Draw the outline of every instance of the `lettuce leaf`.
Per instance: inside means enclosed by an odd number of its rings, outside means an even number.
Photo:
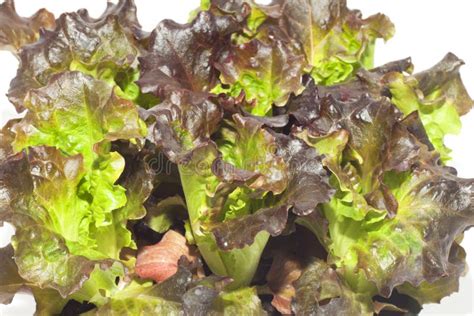
[[[373,315],[371,308],[372,303],[370,296],[359,295],[353,291],[350,287],[338,274],[334,269],[325,262],[319,260],[315,260],[305,269],[295,285],[296,290],[295,297],[292,308],[295,314],[339,315]]]
[[[31,284],[40,288],[54,288],[64,297],[78,290],[88,278],[96,263],[104,263],[107,258],[118,260],[122,247],[135,247],[131,234],[126,227],[128,219],[145,216],[126,206],[127,198],[124,188],[115,184],[124,168],[124,160],[117,152],[110,152],[110,141],[122,138],[129,139],[143,136],[143,125],[133,104],[114,95],[110,86],[103,82],[78,72],[67,72],[56,77],[47,86],[29,93],[24,105],[29,109],[24,119],[12,122],[3,132],[12,142],[13,148],[2,144],[2,191],[11,192],[2,209],[2,219],[14,224],[16,232],[12,242],[15,249],[15,258],[21,276]],[[130,189],[129,196],[135,190],[127,184]]]
[[[373,68],[374,49],[377,38],[390,39],[395,28],[383,13],[364,18],[358,10],[348,10],[346,1],[275,0],[266,6],[250,0],[203,0],[186,25],[164,20],[150,33],[141,30],[133,0],[121,0],[108,4],[100,18],[91,17],[86,9],[54,17],[44,9],[29,18],[19,17],[11,0],[0,5],[0,49],[9,49],[20,58],[20,66],[10,88],[9,97],[24,118],[12,120],[0,131],[0,224],[11,223],[16,230],[10,245],[0,250],[0,303],[10,303],[15,292],[29,291],[35,296],[38,315],[77,314],[263,315],[276,313],[366,315],[390,313],[417,313],[424,303],[438,302],[458,289],[460,277],[466,273],[466,253],[460,245],[464,231],[474,225],[473,180],[459,178],[454,169],[445,165],[450,156],[443,137],[460,131],[460,119],[474,104],[462,82],[459,70],[463,62],[451,53],[432,68],[414,75],[410,58]]]
[[[191,23],[181,25],[169,20],[164,20],[157,26],[150,36],[147,54],[140,59],[141,73],[138,83],[143,93],[152,93],[157,96],[164,98],[176,91],[185,90],[196,92],[209,92],[216,84],[218,74],[213,64],[218,58],[220,51],[230,44],[231,34],[238,31],[241,27],[237,20],[229,16],[216,16],[209,12],[204,11],[199,13]]]
[[[254,115],[264,116],[270,114],[273,103],[277,106],[283,106],[288,99],[291,93],[297,93],[302,90],[301,81],[304,65],[304,55],[295,55],[286,45],[283,41],[277,40],[268,45],[256,39],[247,43],[233,46],[223,52],[219,60],[215,66],[221,73],[221,81],[223,85],[227,85],[231,88],[226,89],[221,86],[216,87],[213,92],[224,92],[236,97],[243,91],[245,93],[246,99],[253,102],[247,110]]]
[[[392,95],[392,101],[406,116],[414,111],[418,111],[429,138],[434,147],[441,154],[441,159],[445,162],[451,159],[449,155],[450,151],[444,144],[444,137],[448,134],[458,134],[461,129],[460,115],[465,114],[473,105],[473,101],[468,94],[460,78],[459,69],[463,62],[454,55],[450,53],[445,56],[441,61],[430,69],[410,77],[406,78],[400,74],[392,74],[389,78],[389,88]]]
[[[21,48],[28,44],[34,43],[40,36],[41,29],[52,30],[55,26],[55,20],[54,15],[45,9],[41,9],[29,18],[21,17],[17,14],[13,0],[5,0],[0,6],[0,50],[9,50],[18,55]]]
[[[20,113],[24,108],[24,100],[29,90],[46,86],[51,78],[55,75],[70,70],[77,70],[90,75],[97,79],[101,79],[116,87],[116,92],[122,97],[133,100],[139,96],[139,89],[133,82],[134,73],[138,74],[133,65],[141,49],[140,45],[133,32],[138,26],[136,21],[133,17],[135,13],[135,7],[131,1],[123,0],[115,5],[110,5],[100,18],[94,19],[89,16],[86,9],[73,13],[66,13],[57,18],[55,30],[43,31],[38,41],[23,48],[20,54],[20,65],[16,77],[12,80],[8,94],[9,99]],[[131,78],[119,84],[122,78],[127,76]]]
[[[356,10],[348,10],[345,0],[338,1],[276,0],[264,10],[269,16],[268,20],[263,23],[275,24],[282,28],[283,32],[288,34],[289,40],[295,42],[305,54],[310,73],[316,82],[326,85],[331,85],[345,80],[351,77],[356,70],[362,67],[371,68],[373,63],[373,48],[377,37],[387,40],[393,36],[394,27],[390,20],[383,14],[377,14],[363,19],[360,12]]]

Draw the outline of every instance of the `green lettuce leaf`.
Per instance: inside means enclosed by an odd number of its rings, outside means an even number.
[[[236,287],[250,283],[259,261],[261,253],[269,237],[268,233],[261,233],[252,245],[245,248],[231,251],[225,251],[218,249],[210,230],[205,226],[207,222],[212,222],[212,217],[217,215],[227,193],[226,184],[218,193],[217,190],[221,182],[212,170],[213,163],[220,157],[215,144],[210,143],[204,146],[200,146],[191,152],[188,163],[180,166],[180,173],[194,239],[204,259],[214,273],[218,275],[227,276],[232,278]],[[253,178],[255,173],[244,173],[235,175],[238,180],[243,181]]]
[[[242,315],[240,316],[249,315],[256,316],[260,315],[264,315],[268,314],[264,311],[261,302],[257,295],[255,288],[242,288],[231,292],[224,292],[217,298],[213,304],[212,309],[209,315]]]
[[[452,54],[448,54],[440,62],[430,69],[414,75],[414,77],[404,77],[402,74],[394,73],[389,76],[388,86],[392,95],[392,101],[406,116],[414,111],[418,111],[428,136],[435,149],[440,153],[441,159],[445,162],[450,159],[450,150],[444,144],[444,137],[448,134],[458,134],[461,129],[460,116],[468,112],[474,103],[468,94],[460,78],[459,69],[463,62]]]
[[[17,263],[19,273],[25,280],[41,288],[47,287],[55,289],[64,297],[80,288],[87,277],[92,271],[94,266],[93,262],[84,257],[71,254],[64,242],[64,239],[56,235],[52,231],[37,225],[20,228],[11,241],[15,250],[15,259]]]
[[[328,202],[334,191],[327,182],[327,174],[322,165],[320,156],[312,149],[299,140],[285,135],[274,133],[275,155],[287,163],[288,169],[288,177],[286,189],[280,194],[267,199],[263,205],[251,206],[249,213],[239,212],[238,216],[232,217],[212,229],[218,244],[221,249],[241,248],[252,243],[254,238],[263,230],[274,236],[278,236],[283,232],[287,223],[289,210],[296,216],[306,216],[315,211],[317,204]],[[242,194],[238,197],[242,201]]]
[[[145,132],[145,126],[138,116],[138,112],[134,104],[115,95],[112,88],[104,82],[78,72],[67,72],[54,77],[47,86],[30,92],[25,100],[24,105],[28,110],[24,118],[12,129],[16,135],[14,146],[17,151],[30,146],[43,145],[54,146],[68,155],[82,154],[85,165],[90,166],[97,155],[95,145],[103,141],[111,141],[124,138],[128,139],[141,137]]]
[[[143,125],[133,104],[114,95],[112,87],[103,82],[78,72],[69,72],[56,77],[44,88],[30,91],[25,103],[28,109],[25,118],[11,122],[2,132],[11,142],[15,138],[13,145],[2,143],[1,185],[8,197],[2,205],[2,219],[12,223],[17,229],[12,243],[15,249],[15,258],[21,276],[34,288],[54,288],[64,297],[80,289],[97,264],[108,264],[106,259],[119,259],[122,248],[135,246],[130,232],[126,227],[127,221],[144,216],[142,204],[151,190],[150,185],[138,181],[131,176],[121,183],[129,189],[126,195],[124,187],[116,184],[124,168],[124,160],[118,153],[110,151],[110,141],[123,138],[128,139],[142,137]],[[43,295],[43,291],[37,290],[38,295]]]
[[[128,210],[123,208],[127,202],[124,188],[115,184],[124,168],[124,160],[118,153],[110,152],[108,141],[123,138],[131,138],[140,137],[143,132],[143,124],[139,118],[136,108],[131,102],[116,97],[112,92],[112,87],[103,82],[77,72],[69,72],[56,77],[48,86],[31,92],[26,100],[25,105],[29,110],[22,121],[14,127],[16,138],[14,144],[16,150],[32,146],[43,145],[53,146],[61,150],[64,154],[73,155],[80,154],[82,161],[78,165],[82,170],[75,181],[68,186],[61,187],[58,183],[52,183],[54,190],[68,190],[62,194],[56,194],[57,200],[45,199],[47,211],[55,215],[52,222],[55,231],[62,235],[70,242],[72,247],[88,245],[85,255],[89,257],[103,256],[117,259],[121,247],[133,245],[130,234],[124,226],[128,217],[137,218],[135,214],[122,214]],[[64,201],[73,209],[77,209],[73,217],[65,212]],[[115,238],[112,239],[100,238],[109,234]],[[97,236],[96,241],[90,238],[90,234]],[[89,253],[96,250],[102,255]],[[91,222],[95,223],[93,227],[88,226]],[[80,218],[90,218],[86,222]],[[70,223],[65,228],[64,223]]]
[[[179,218],[183,219],[186,218],[187,210],[186,205],[184,199],[180,196],[176,195],[176,196],[169,197],[162,200],[155,205],[151,206],[147,205],[148,212],[144,220],[150,228],[159,233],[164,233],[170,229],[176,222]]]
[[[403,72],[411,70],[410,60],[401,60],[370,71],[361,70],[356,78],[345,84],[322,88],[309,83],[310,89],[290,101],[288,110],[298,123],[293,128],[294,133],[325,155],[323,162],[333,173],[333,183],[340,187],[331,202],[322,206],[328,225],[307,218],[297,221],[314,231],[329,253],[328,262],[334,264],[339,275],[357,295],[368,297],[378,294],[388,298],[395,289],[416,298],[420,303],[435,302],[457,290],[459,277],[465,272],[465,259],[457,241],[473,220],[471,180],[457,178],[451,169],[439,165],[439,156],[430,140],[429,124],[425,130],[422,111],[415,109],[404,112],[405,118],[388,102],[387,93],[393,78],[407,78]],[[456,75],[452,77],[456,89],[446,89],[440,100],[458,100],[468,103]],[[399,99],[413,105],[421,104],[408,101],[420,100],[420,96],[414,94],[417,98],[409,99],[400,95]],[[352,197],[345,192],[352,182]],[[373,210],[388,210],[388,217],[383,213],[378,214]],[[419,85],[413,81],[413,92]],[[395,207],[389,209],[387,201]],[[388,95],[393,101],[396,95]],[[370,135],[364,143],[365,135]]]
[[[302,142],[279,134],[273,134],[263,128],[263,124],[255,119],[234,114],[234,122],[228,122],[217,137],[217,146],[212,142],[193,150],[188,163],[180,165],[180,172],[187,203],[193,234],[201,253],[208,264],[215,273],[232,277],[234,286],[248,284],[253,276],[261,254],[270,234],[275,236],[281,234],[285,228],[290,208],[295,215],[306,215],[312,212],[318,204],[328,201],[333,192],[327,182],[326,173],[322,167],[319,156]],[[256,152],[254,148],[263,148]],[[290,169],[284,164],[285,160]]]
[[[385,175],[385,182],[398,201],[399,206],[397,214],[393,219],[386,219],[377,223],[364,222],[362,224],[340,215],[340,201],[336,199],[324,206],[325,214],[329,221],[329,232],[331,239],[329,247],[331,260],[344,271],[343,273],[352,286],[361,292],[378,293],[388,298],[395,287],[408,283],[405,291],[416,297],[422,297],[421,301],[434,301],[456,289],[456,281],[463,272],[462,256],[458,258],[458,247],[456,240],[474,221],[472,202],[472,180],[459,179],[447,168],[426,164],[415,168],[410,172],[400,174],[393,172]],[[439,284],[445,284],[445,291],[439,292],[429,299],[423,299],[423,295],[427,295]]]
[[[170,278],[159,284],[146,283],[134,281],[128,283],[124,288],[117,291],[111,292],[107,302],[96,309],[85,315],[119,314],[136,315],[144,313],[175,315],[181,315],[183,312],[188,315],[264,315],[259,299],[254,288],[244,288],[233,292],[223,291],[223,287],[228,283],[225,279],[219,277],[211,276],[193,281],[192,267],[185,264],[180,260],[177,273]],[[115,280],[114,275],[107,273],[103,279],[103,284],[110,283],[112,289]]]
[[[116,249],[112,238],[109,242],[107,249],[100,249],[100,243],[94,240],[96,229],[89,226],[93,216],[90,212],[90,203],[77,195],[78,186],[84,175],[84,170],[81,156],[64,157],[60,152],[53,148],[43,147],[36,147],[28,149],[28,154],[22,153],[10,157],[2,166],[2,182],[9,191],[16,192],[10,201],[10,209],[5,219],[17,228],[12,241],[19,273],[31,286],[42,288],[54,288],[64,297],[79,289],[92,271],[95,263],[100,259],[105,259],[108,253],[117,258],[120,249]],[[6,168],[17,167],[11,170]]]

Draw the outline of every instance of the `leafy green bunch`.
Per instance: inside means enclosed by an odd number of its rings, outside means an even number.
[[[465,253],[460,244],[464,231],[474,224],[474,180],[459,178],[448,165],[450,151],[444,144],[444,136],[460,132],[460,119],[473,105],[458,72],[463,62],[451,53],[430,69],[415,74],[409,58],[374,68],[374,49],[377,39],[389,40],[395,28],[383,13],[364,18],[359,11],[347,9],[346,1],[275,0],[267,6],[244,0],[204,0],[185,25],[164,19],[151,33],[141,30],[133,0],[110,3],[100,18],[92,18],[85,9],[55,17],[43,8],[30,18],[19,17],[11,0],[0,5],[0,48],[12,51],[21,62],[7,96],[23,118],[9,121],[0,132],[0,225],[7,221],[16,228],[11,244],[0,250],[0,303],[9,304],[17,291],[32,291],[39,315],[71,314],[104,315],[262,315],[275,313],[305,315],[371,315],[389,311],[404,314],[419,311],[421,304],[437,302],[458,289],[460,277],[466,272]]]

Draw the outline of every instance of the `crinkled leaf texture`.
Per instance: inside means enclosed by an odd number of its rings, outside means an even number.
[[[29,289],[36,297],[38,314],[58,314],[69,299],[96,305],[88,314],[265,315],[256,288],[249,287],[273,260],[266,285],[258,287],[259,293],[273,294],[272,305],[283,313],[334,315],[371,315],[386,309],[406,313],[391,300],[394,295],[408,295],[421,303],[436,302],[457,290],[460,276],[466,272],[465,253],[459,244],[464,231],[474,224],[474,181],[457,177],[454,169],[444,166],[450,153],[443,143],[444,135],[460,131],[460,116],[466,114],[473,104],[458,74],[462,61],[451,53],[431,69],[413,75],[409,58],[372,69],[375,39],[393,36],[393,24],[381,13],[364,19],[359,11],[348,10],[345,1],[276,0],[266,7],[251,1],[202,0],[201,8],[186,25],[164,20],[149,34],[141,30],[133,0],[121,0],[116,4],[109,3],[100,18],[92,18],[86,10],[63,14],[56,20],[45,10],[28,19],[17,16],[11,0],[0,6],[0,46],[18,53],[21,64],[8,96],[19,111],[27,110],[24,118],[10,121],[0,132],[0,224],[7,220],[17,228],[12,245],[0,250],[0,303],[9,303],[17,290]],[[163,153],[176,170],[169,175],[157,174],[154,163]],[[293,242],[302,230],[317,237],[303,243],[304,252]],[[214,275],[204,276],[199,256],[193,253],[192,240]],[[146,227],[152,238],[141,236],[140,227]],[[135,243],[128,225],[141,249],[136,257]],[[136,276],[157,281],[137,280]]]
[[[133,104],[114,95],[110,85],[78,72],[67,72],[55,77],[46,87],[30,91],[25,102],[28,111],[23,119],[11,122],[1,133],[13,143],[2,143],[1,184],[2,192],[6,192],[6,201],[2,203],[2,220],[10,222],[17,228],[12,242],[15,249],[15,258],[21,276],[34,287],[55,289],[64,297],[80,289],[98,262],[106,265],[109,259],[118,259],[123,247],[135,247],[130,234],[126,227],[127,220],[145,215],[127,205],[127,196],[123,187],[115,184],[124,168],[124,160],[117,152],[110,152],[110,141],[117,139],[130,139],[143,136],[143,125]],[[133,197],[136,193],[140,201],[147,192],[133,193],[142,190],[142,186],[135,186],[124,182],[129,189],[128,196]]]
[[[387,75],[387,80],[393,103],[406,115],[407,115],[417,110],[428,136],[435,149],[440,153],[441,159],[445,162],[451,159],[449,155],[450,151],[444,144],[444,137],[448,134],[456,134],[460,132],[461,128],[460,116],[467,113],[472,107],[474,102],[468,94],[460,78],[459,70],[463,62],[453,54],[449,53],[441,61],[432,68],[414,75],[413,77],[405,77],[401,74],[393,73]]]
[[[241,28],[237,20],[229,16],[216,16],[209,12],[200,12],[194,20],[187,24],[178,24],[170,20],[163,20],[150,35],[148,54],[140,58],[141,74],[138,83],[144,93],[152,93],[161,97],[169,96],[173,92],[182,89],[195,92],[207,92],[215,86],[217,77],[217,72],[213,65],[218,58],[220,51],[230,44],[230,35]]]
[[[276,0],[263,10],[268,15],[268,19],[263,25],[267,24],[276,25],[289,37],[288,41],[304,53],[312,76],[318,83],[329,85],[346,80],[358,69],[362,67],[371,68],[373,63],[373,47],[377,38],[382,38],[386,40],[392,37],[394,32],[394,26],[386,16],[378,14],[362,19],[360,11],[354,10],[348,10],[345,0],[327,1],[292,0]]]
[[[12,80],[8,96],[19,112],[24,110],[24,99],[29,90],[46,86],[54,75],[69,70],[78,70],[103,80],[116,87],[116,91],[123,97],[134,99],[138,97],[139,91],[137,86],[131,81],[139,73],[132,68],[141,48],[135,36],[138,23],[133,17],[135,13],[135,7],[131,1],[123,0],[115,5],[110,5],[100,18],[94,19],[89,16],[86,10],[81,10],[75,13],[66,13],[57,18],[55,30],[42,32],[38,41],[23,48],[20,54],[20,65],[16,77]]]
[[[463,62],[453,54],[449,53],[437,64],[429,69],[414,75],[410,75],[413,69],[410,59],[399,60],[368,71],[363,69],[357,72],[356,77],[344,84],[327,87],[321,87],[317,89],[310,83],[306,90],[305,95],[290,103],[290,111],[300,123],[307,124],[317,116],[317,100],[329,95],[336,99],[340,99],[344,101],[355,101],[368,92],[372,98],[377,99],[387,96],[395,106],[406,116],[417,112],[427,134],[431,146],[439,152],[443,161],[449,160],[449,149],[444,146],[444,135],[458,133],[461,127],[460,116],[466,114],[472,107],[474,103],[465,88],[460,77],[459,70]]]
[[[18,55],[21,48],[26,45],[37,41],[40,36],[41,29],[53,29],[55,26],[55,20],[54,15],[45,9],[41,9],[29,18],[20,17],[16,12],[14,2],[13,0],[5,0],[0,6],[0,49],[5,50],[9,50]]]
[[[212,99],[200,94],[179,90],[163,102],[150,110],[143,116],[151,125],[150,137],[179,167],[193,234],[201,253],[215,274],[231,276],[237,284],[249,284],[269,235],[279,235],[284,230],[290,208],[297,215],[309,214],[319,203],[328,201],[333,192],[327,181],[327,176],[321,164],[321,158],[301,141],[281,134],[274,134],[263,127],[265,120],[234,114],[232,120],[227,120],[216,135],[216,141],[211,141],[210,136],[215,133],[221,123],[224,110]],[[242,235],[239,227],[244,227],[250,233]],[[248,263],[239,265],[240,260]],[[255,148],[263,149],[256,152]],[[287,166],[288,161],[293,162]]]
[[[372,306],[371,297],[377,294],[387,297],[396,289],[417,299],[420,303],[435,302],[457,290],[459,277],[465,273],[464,253],[458,242],[463,232],[472,225],[474,217],[472,180],[457,178],[453,169],[440,165],[439,155],[430,141],[432,137],[425,115],[436,117],[433,111],[423,113],[423,108],[407,111],[394,100],[397,91],[393,89],[394,78],[405,78],[398,88],[412,89],[415,99],[399,96],[400,101],[420,100],[424,95],[416,95],[419,83],[410,78],[413,85],[408,86],[405,72],[411,69],[410,60],[401,60],[370,71],[361,70],[356,78],[345,84],[328,87],[317,86],[310,82],[303,94],[291,100],[288,105],[289,114],[297,121],[292,131],[326,156],[322,162],[333,172],[332,181],[339,188],[331,202],[322,206],[328,225],[302,223],[315,232],[329,253],[329,263],[333,263],[339,276],[359,298],[359,302],[365,301],[368,314],[379,305]],[[460,81],[458,73],[459,60],[449,54],[443,62],[419,76],[427,82],[442,67],[452,69],[455,73],[446,72],[434,83],[422,85],[426,93],[435,88],[438,101],[456,111],[454,104],[469,108],[471,101]]]
[[[293,312],[297,315],[370,315],[374,314],[370,310],[371,301],[369,297],[358,296],[329,264],[320,260],[316,260],[303,271],[301,277],[295,282],[295,297],[292,307]]]
[[[272,105],[281,106],[285,104],[291,93],[297,93],[302,90],[301,79],[305,62],[304,56],[294,54],[292,50],[287,47],[285,42],[276,39],[270,45],[256,39],[247,43],[233,46],[223,52],[219,60],[216,64],[216,68],[221,72],[221,80],[223,84],[231,86],[227,89],[220,86],[213,90],[216,92],[225,92],[235,97],[239,96],[242,91],[245,93],[246,99],[253,102],[247,110],[252,114],[263,116],[271,113]]]
[[[14,260],[14,248],[10,245],[0,250],[0,257],[2,264],[2,269],[0,273],[0,304],[10,304],[15,294],[21,292],[32,292],[35,298],[36,304],[36,311],[35,315],[46,315],[59,314],[66,303],[65,299],[61,297],[57,291],[52,289],[42,289],[31,283],[26,282],[19,274],[17,265]]]
[[[302,126],[295,128],[295,133],[326,156],[324,163],[332,172],[339,185],[344,201],[357,206],[356,211],[347,209],[346,216],[359,220],[372,213],[377,213],[381,210],[387,211],[392,215],[396,212],[397,208],[396,202],[381,181],[384,169],[384,154],[395,124],[400,116],[398,111],[385,97],[379,101],[363,96],[353,101],[343,102],[334,98],[331,94],[320,98],[317,87],[310,83],[307,91],[290,103],[289,108],[299,120]],[[314,119],[302,116],[302,110],[298,108],[301,103],[311,106],[310,113],[314,113]]]
[[[225,279],[213,276],[193,281],[193,275],[189,265],[180,260],[178,271],[170,278],[159,284],[131,282],[125,288],[110,294],[107,302],[97,309],[90,312],[85,315],[101,315],[105,314],[134,315],[143,313],[173,315],[229,315],[265,315],[259,299],[254,288],[243,288],[236,291],[223,291],[223,287],[229,282]],[[114,279],[110,274],[103,279],[114,283]]]

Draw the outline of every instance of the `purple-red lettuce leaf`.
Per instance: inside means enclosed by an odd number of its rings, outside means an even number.
[[[39,38],[42,29],[49,30],[54,29],[55,25],[55,20],[54,15],[45,9],[41,9],[29,18],[22,17],[17,14],[13,0],[5,0],[0,6],[0,50],[11,50],[15,55],[19,55],[21,48],[28,44],[36,42]]]
[[[363,96],[353,101],[344,101],[334,98],[332,94],[321,96],[317,86],[310,82],[304,93],[290,101],[288,105],[289,112],[298,120],[300,126],[294,126],[294,133],[325,155],[324,163],[331,171],[340,189],[339,197],[347,204],[355,205],[358,207],[346,209],[346,215],[356,220],[361,220],[372,213],[388,212],[392,216],[397,210],[396,202],[381,181],[384,170],[383,162],[385,151],[395,125],[400,116],[399,111],[391,104],[387,98],[373,99],[367,96]],[[310,115],[304,117],[299,106],[309,109]]]
[[[209,12],[200,12],[193,21],[187,24],[178,24],[170,20],[163,20],[150,35],[148,51],[140,60],[141,74],[138,83],[144,93],[151,93],[164,99],[177,90],[186,90],[194,92],[208,92],[216,85],[218,73],[213,64],[218,59],[220,51],[230,44],[231,34],[241,29],[240,23],[234,18],[230,16],[216,16]]]
[[[318,1],[300,0],[276,0],[267,7],[261,7],[269,16],[263,24],[261,28],[266,29],[266,24],[275,25],[287,36],[289,43],[294,43],[298,49],[304,53],[308,66],[307,68],[313,78],[319,83],[326,85],[331,85],[345,80],[351,77],[356,70],[362,67],[369,68],[373,67],[373,52],[376,39],[381,38],[387,40],[394,35],[394,27],[390,20],[383,14],[377,14],[364,19],[358,10],[348,10],[345,0]]]
[[[220,57],[215,66],[220,71],[222,84],[213,90],[215,92],[224,92],[236,97],[244,92],[247,100],[252,101],[247,111],[253,114],[262,116],[271,114],[272,105],[283,106],[287,101],[291,93],[298,93],[302,90],[301,79],[303,74],[304,62],[304,56],[294,54],[292,50],[287,47],[286,43],[277,39],[269,44],[255,39],[247,43],[232,46],[222,52]]]
[[[89,16],[86,10],[63,14],[56,20],[56,26],[54,30],[42,32],[38,41],[23,48],[20,54],[20,64],[16,77],[12,80],[8,94],[9,99],[15,106],[18,112],[24,110],[24,99],[29,90],[46,86],[54,75],[69,70],[77,70],[105,81],[115,87],[116,93],[125,98],[135,101],[140,95],[139,88],[132,82],[138,78],[138,72],[135,68],[136,60],[142,49],[135,35],[138,24],[133,17],[136,9],[132,1],[121,1],[115,5],[108,5],[106,12],[99,19],[94,19]]]

